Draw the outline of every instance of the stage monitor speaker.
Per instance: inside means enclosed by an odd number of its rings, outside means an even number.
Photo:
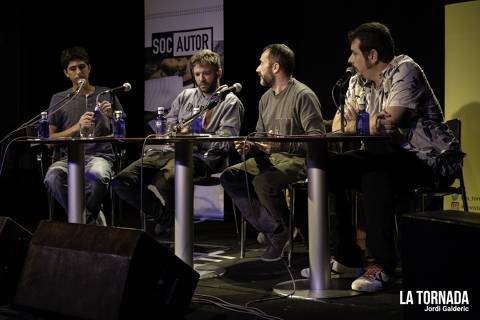
[[[412,300],[404,305],[404,311],[405,319],[421,318],[426,319],[478,319],[480,304],[479,298],[480,288],[480,252],[477,247],[480,242],[480,214],[457,211],[433,211],[402,215],[400,222],[400,243],[402,255],[403,288],[402,295],[404,303],[410,291]],[[441,296],[454,298],[453,304],[448,303]],[[439,306],[439,310],[426,308]],[[462,298],[462,303],[458,303],[456,298]],[[468,304],[466,304],[465,296],[468,300]]]
[[[9,217],[4,217],[0,216],[0,305],[9,303],[12,301],[19,278],[25,259],[29,242],[32,237],[31,233]]]
[[[55,315],[65,315],[85,319],[140,319],[151,318],[155,313],[161,317],[169,315],[181,317],[190,303],[199,278],[199,274],[150,236],[140,230],[46,221],[42,221],[32,239],[14,300],[15,305],[49,312]]]

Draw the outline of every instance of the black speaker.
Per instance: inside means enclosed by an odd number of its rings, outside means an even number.
[[[32,237],[31,233],[13,220],[7,217],[0,216],[0,305],[9,303],[12,301],[26,255],[29,242]]]
[[[32,239],[14,300],[15,305],[83,319],[139,319],[150,318],[154,315],[182,315],[190,303],[199,278],[199,274],[150,236],[140,230],[56,222],[42,221]]]
[[[480,251],[478,247],[480,240],[480,214],[455,211],[434,211],[412,214],[405,214],[400,219],[400,243],[402,255],[403,287],[401,294],[404,303],[405,319],[419,318],[426,319],[478,319],[480,304],[479,298],[480,286]],[[407,301],[409,293],[412,299]]]

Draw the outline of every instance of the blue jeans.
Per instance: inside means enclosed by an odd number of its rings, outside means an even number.
[[[85,199],[87,215],[87,223],[94,223],[101,208],[101,204],[108,189],[108,185],[112,175],[113,175],[112,162],[101,157],[95,156],[85,156]],[[48,192],[52,194],[56,201],[67,211],[68,202],[67,181],[67,159],[63,159],[53,163],[49,168],[45,176],[44,182],[47,188]]]

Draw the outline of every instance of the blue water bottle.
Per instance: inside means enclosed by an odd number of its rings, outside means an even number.
[[[200,134],[202,131],[202,118],[200,117],[196,117],[191,123],[191,125],[192,133],[196,134]],[[193,109],[193,114],[197,114],[200,110],[201,109],[197,106],[196,105]]]
[[[113,134],[115,138],[124,138],[126,130],[125,125],[125,120],[123,117],[123,111],[119,110],[115,110],[117,111],[114,111],[113,125]]]
[[[45,112],[41,112],[41,117],[38,123],[38,131],[37,131],[39,139],[44,139],[49,138],[49,127],[48,116],[47,112],[43,111]]]
[[[167,131],[167,120],[164,107],[158,107],[157,112],[157,116],[155,120],[155,129],[156,137],[163,137],[166,135]]]
[[[369,114],[366,110],[366,105],[362,98],[362,102],[359,105],[359,110],[357,114],[356,127],[356,134],[360,136],[364,136],[369,135]]]

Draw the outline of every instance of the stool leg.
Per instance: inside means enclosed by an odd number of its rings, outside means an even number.
[[[291,267],[291,260],[293,249],[293,244],[294,240],[293,238],[295,225],[294,227],[295,202],[295,187],[291,185],[290,184],[289,190],[290,188],[290,204],[289,225],[289,238],[288,259],[288,267]]]
[[[116,207],[115,199],[115,195],[110,181],[109,186],[109,188],[111,205],[110,209],[111,209],[110,215],[111,213],[111,226],[115,226],[116,221],[115,220],[115,212],[116,210],[115,205]]]
[[[241,241],[240,240],[241,238],[239,228],[238,221],[237,217],[236,208],[232,200],[232,212],[234,217],[235,229],[237,240]]]
[[[245,246],[246,234],[246,230],[247,224],[246,226],[246,221],[242,215],[241,221],[240,242],[240,257],[242,260],[245,256]]]
[[[54,217],[55,204],[55,200],[52,195],[53,194],[48,193],[48,200],[49,216],[49,220],[52,221],[53,221]]]

